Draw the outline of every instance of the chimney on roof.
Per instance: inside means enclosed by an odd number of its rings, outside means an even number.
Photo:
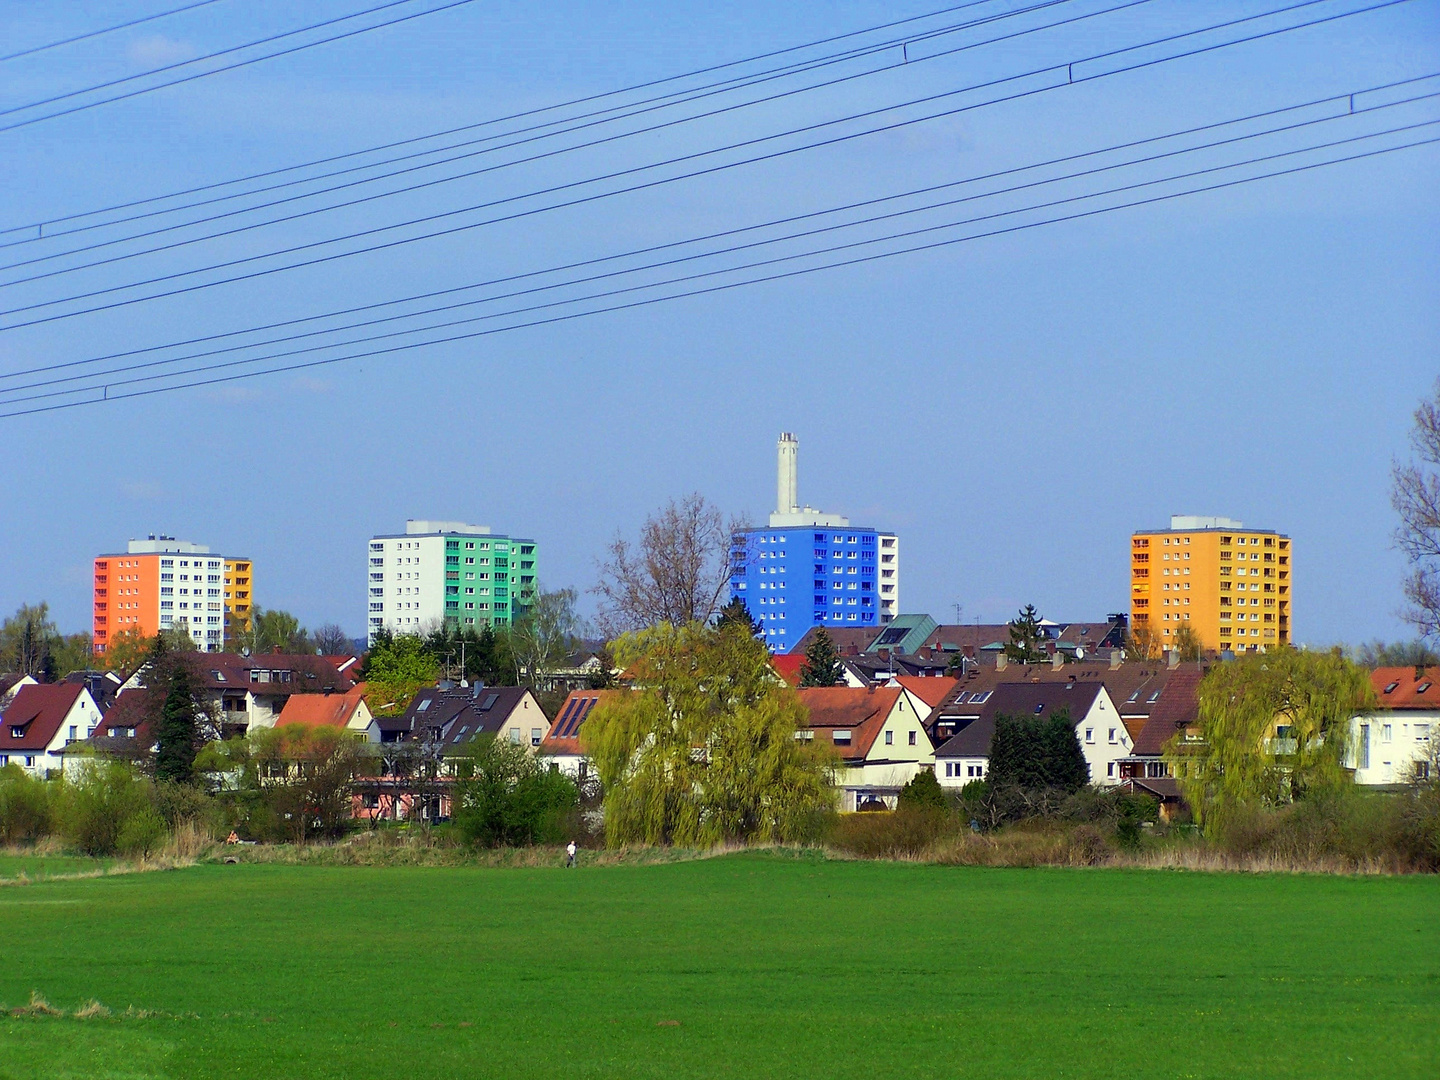
[[[975,656],[975,647],[972,645],[966,645],[962,647],[962,654],[968,659],[974,660]]]
[[[1008,659],[1007,655],[1002,651],[997,655],[996,662],[996,671],[1002,671],[1006,670]]]
[[[873,694],[877,687],[877,683],[871,682],[868,686],[868,693]]]
[[[1174,669],[1178,667],[1180,662],[1179,652],[1175,649],[1167,650],[1167,668]]]
[[[1052,659],[1052,669],[1058,671],[1063,667],[1065,661],[1064,654],[1057,649],[1054,653]]]
[[[1415,671],[1414,676],[1417,683],[1424,679],[1426,669],[1424,663],[1417,663],[1415,666]]]
[[[1116,648],[1111,650],[1110,659],[1110,670],[1114,671],[1119,669],[1121,665],[1123,657],[1122,650]]]

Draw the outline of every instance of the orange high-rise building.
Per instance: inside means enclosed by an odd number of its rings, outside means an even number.
[[[208,547],[153,534],[143,540],[131,540],[125,553],[101,555],[94,559],[92,632],[94,652],[102,655],[119,634],[152,637],[164,630],[185,626],[198,649],[218,653],[235,630],[249,623],[251,608],[251,561],[212,554]]]
[[[1133,533],[1131,551],[1131,631],[1150,630],[1151,641],[1166,649],[1174,645],[1181,626],[1187,623],[1194,629],[1203,648],[1210,651],[1259,651],[1291,643],[1292,547],[1290,537],[1268,530],[1247,529],[1239,522],[1220,517],[1173,516],[1170,529]]]

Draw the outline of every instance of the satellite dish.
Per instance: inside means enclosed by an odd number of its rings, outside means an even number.
[[[247,647],[242,647],[241,652],[241,656],[248,658],[251,654],[251,650]]]

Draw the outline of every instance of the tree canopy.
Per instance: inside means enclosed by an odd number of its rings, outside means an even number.
[[[800,670],[800,686],[805,687],[830,687],[842,684],[844,679],[844,669],[833,639],[824,626],[816,628],[806,649],[805,660]]]
[[[1062,708],[1045,717],[996,715],[986,779],[993,790],[1010,786],[1026,789],[1051,789],[1073,794],[1090,782],[1089,769],[1068,711]]]
[[[635,688],[600,703],[581,729],[582,746],[595,765],[603,786],[607,842],[699,845],[731,840],[788,841],[805,838],[836,802],[830,780],[834,761],[827,751],[794,737],[806,717],[797,696],[774,679],[766,647],[737,625],[724,629],[693,622],[679,627],[664,624],[622,636],[615,644],[618,663],[630,674]]]
[[[1038,614],[1034,604],[1029,604],[1019,612],[1017,618],[1008,624],[1010,642],[1005,647],[1005,654],[1009,661],[1022,664],[1041,663],[1048,659],[1048,655],[1042,644],[1042,633]]]
[[[454,790],[454,820],[462,835],[472,843],[488,847],[562,842],[569,812],[578,807],[579,795],[575,782],[561,772],[545,768],[525,746],[487,736],[475,739],[457,763],[458,775]]]
[[[55,681],[74,671],[88,669],[92,663],[91,637],[88,633],[61,635],[50,616],[47,602],[34,605],[22,604],[12,616],[0,624],[0,671],[27,674],[41,681]]]
[[[1202,642],[1198,633],[1189,622],[1182,622],[1174,633],[1172,645],[1182,662],[1196,662],[1202,659],[1204,651]]]
[[[1406,616],[1426,638],[1440,634],[1440,380],[1429,397],[1415,411],[1411,439],[1414,456],[1409,463],[1395,465],[1392,472],[1392,505],[1400,520],[1395,535],[1396,542],[1411,563],[1411,572],[1403,587],[1409,604]]]
[[[1209,834],[1216,835],[1233,816],[1251,807],[1273,806],[1349,783],[1343,769],[1351,718],[1374,699],[1367,673],[1340,653],[1281,649],[1247,655],[1211,668],[1199,685],[1198,734],[1193,740],[1178,734],[1167,747],[1166,757],[1194,813]]]
[[[577,650],[580,621],[575,610],[577,594],[574,589],[567,588],[553,591],[538,589],[530,604],[510,631],[511,647],[515,657],[522,685],[538,687],[544,684],[548,675],[563,664]]]
[[[380,631],[365,658],[363,675],[367,686],[367,701],[376,715],[400,715],[420,689],[434,684],[439,674],[439,666],[421,636],[408,634],[395,635],[387,631]]]

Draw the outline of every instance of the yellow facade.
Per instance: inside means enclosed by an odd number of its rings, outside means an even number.
[[[1259,651],[1291,643],[1292,546],[1290,538],[1272,531],[1249,529],[1225,519],[1175,519],[1171,529],[1133,533],[1131,549],[1131,626],[1136,633],[1149,629],[1151,641],[1163,648],[1171,647],[1182,624],[1190,623],[1205,650]]]
[[[249,559],[226,559],[224,563],[224,600],[227,639],[239,631],[251,629],[252,609],[253,605],[252,564]]]

